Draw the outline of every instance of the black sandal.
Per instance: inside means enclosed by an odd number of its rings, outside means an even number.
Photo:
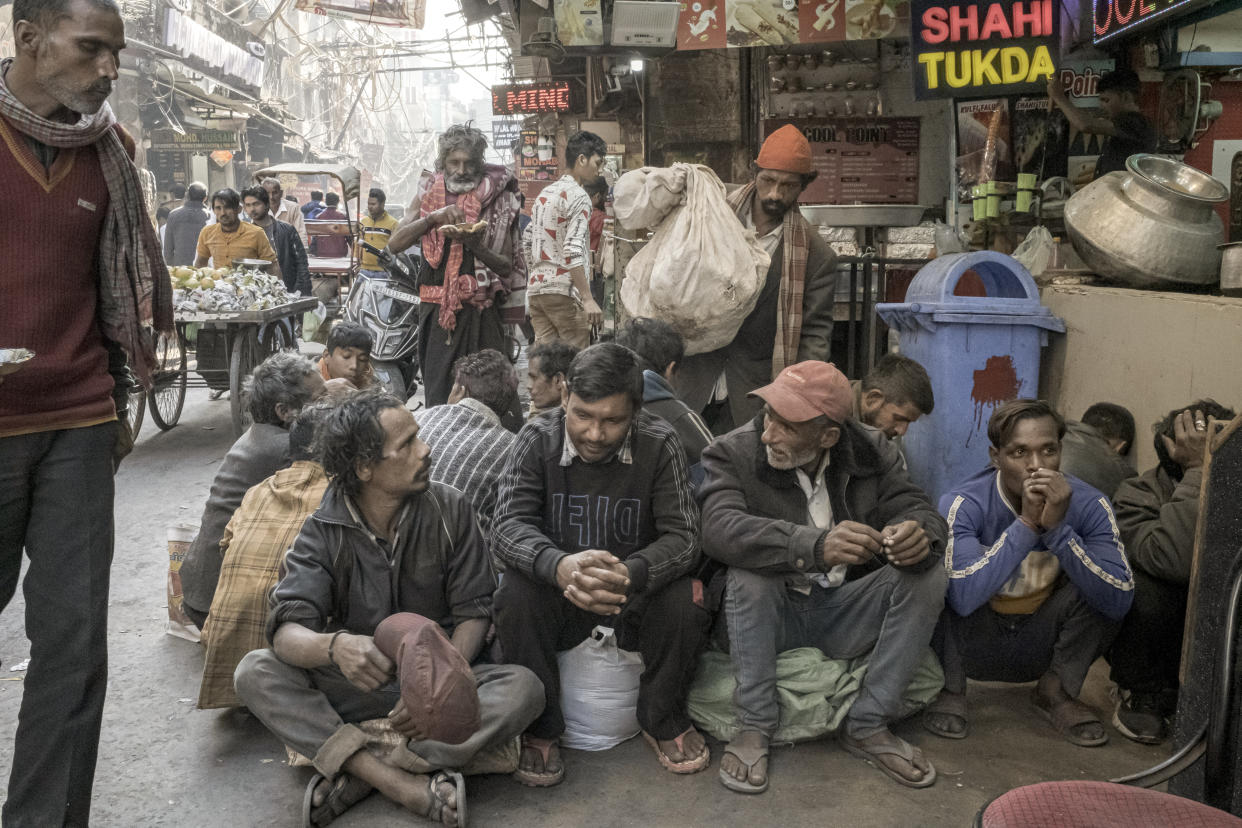
[[[319,786],[327,780],[322,774],[315,774],[308,785],[304,797],[302,813],[302,828],[323,828],[331,823],[350,808],[370,795],[374,789],[370,784],[347,773],[341,772],[332,780],[330,792],[319,806],[313,804],[314,795]]]
[[[449,773],[441,771],[431,775],[429,782],[430,806],[423,816],[434,823],[442,824],[442,813],[449,803],[439,794],[439,786],[444,783],[449,783],[453,785],[456,791],[457,828],[467,828],[467,815],[464,778],[461,773]]]

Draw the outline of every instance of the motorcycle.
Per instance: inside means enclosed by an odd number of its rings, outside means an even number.
[[[389,276],[383,279],[360,271],[349,291],[343,314],[344,319],[358,323],[371,332],[373,339],[371,362],[376,377],[388,391],[403,400],[408,400],[417,390],[418,367],[417,356],[419,299],[417,282],[418,260],[407,254],[394,255],[363,242],[362,247],[375,256]]]

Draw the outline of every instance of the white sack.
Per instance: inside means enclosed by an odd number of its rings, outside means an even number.
[[[686,185],[686,165],[678,164],[671,168],[645,167],[627,172],[618,179],[613,191],[613,210],[616,218],[623,227],[634,229],[649,228],[657,225],[673,210],[683,203]]]
[[[674,170],[685,173],[685,204],[673,210],[658,227],[650,241],[628,263],[619,296],[630,316],[657,318],[669,323],[685,338],[687,356],[711,351],[729,344],[754,306],[765,283],[771,258],[757,240],[753,230],[746,229],[726,201],[726,189],[712,170],[702,165],[676,164]]]
[[[636,715],[639,681],[643,668],[642,656],[618,649],[614,629],[598,625],[589,637],[573,649],[558,654],[561,689],[561,706],[566,728],[559,742],[567,748],[593,751],[606,750],[638,734],[640,730]]]

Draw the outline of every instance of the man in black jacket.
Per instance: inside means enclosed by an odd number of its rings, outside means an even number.
[[[691,496],[685,454],[672,427],[642,410],[642,374],[634,353],[615,343],[602,343],[579,352],[568,370],[563,408],[533,419],[519,433],[501,478],[491,540],[493,553],[507,567],[497,598],[497,634],[507,661],[527,666],[543,681],[547,706],[525,735],[517,780],[532,786],[554,786],[564,778],[557,740],[566,728],[560,702],[556,651],[570,649],[586,639],[597,624],[616,626],[620,647],[641,652],[645,666],[638,694],[637,719],[664,768],[676,773],[694,773],[708,766],[709,750],[687,715],[685,700],[710,617],[704,605],[702,584],[688,576],[699,559],[699,514]]]
[[[264,231],[277,255],[281,274],[286,287],[291,292],[298,292],[304,297],[309,297],[313,291],[305,248],[297,229],[292,225],[274,218],[270,210],[270,195],[264,187],[254,186],[241,191],[243,206],[253,223]]]
[[[899,451],[880,433],[851,421],[852,393],[848,380],[830,363],[806,361],[784,369],[771,384],[753,392],[767,404],[759,418],[712,443],[703,453],[704,480],[701,491],[705,553],[727,566],[725,600],[729,644],[738,684],[735,695],[741,732],[726,748],[719,775],[724,786],[742,793],[760,793],[768,787],[768,742],[780,723],[775,671],[778,652],[804,646],[817,647],[831,658],[853,658],[870,653],[868,671],[838,736],[843,745],[904,785],[926,788],[937,775],[920,751],[887,729],[900,710],[902,696],[927,646],[944,602],[946,575],[939,563],[947,538],[946,525],[924,493],[909,481]]]
[[[285,559],[283,575],[273,591],[267,633],[272,649],[252,651],[238,666],[234,680],[239,699],[285,744],[311,758],[320,775],[310,782],[308,824],[324,824],[376,789],[395,802],[435,822],[454,826],[463,815],[465,791],[445,774],[423,775],[403,768],[462,768],[484,747],[516,737],[541,709],[543,698],[537,678],[521,667],[477,664],[490,625],[495,577],[468,501],[460,492],[430,482],[430,448],[419,437],[419,426],[401,401],[379,389],[356,392],[327,414],[317,433],[322,464],[331,481],[320,507],[311,515]],[[394,681],[395,663],[377,647],[373,635],[382,621],[398,613],[416,613],[439,624],[471,668],[477,683],[478,729],[458,745],[428,739],[403,702],[402,685]],[[356,723],[386,717],[407,740],[386,763],[366,750],[367,736]]]

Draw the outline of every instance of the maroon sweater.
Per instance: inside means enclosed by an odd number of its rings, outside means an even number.
[[[98,296],[97,247],[110,197],[95,147],[60,150],[49,171],[39,162],[27,138],[6,120],[0,117],[0,187],[8,203],[18,208],[7,211],[0,229],[0,348],[24,347],[37,353],[22,369],[0,380],[0,437],[98,424],[115,419],[114,382],[108,370],[108,352],[97,319]]]

